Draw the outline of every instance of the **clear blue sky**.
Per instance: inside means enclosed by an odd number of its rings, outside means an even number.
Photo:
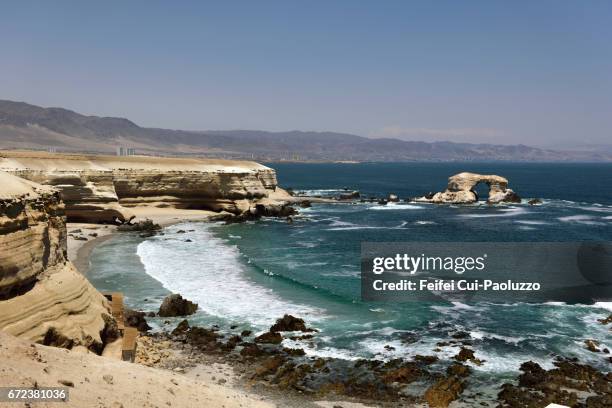
[[[26,1],[4,2],[0,11],[0,99],[19,100],[45,106],[62,106],[87,114],[127,117],[144,126],[191,129],[329,130],[375,136],[394,136],[406,139],[445,140],[552,145],[559,143],[612,143],[612,1],[481,1],[290,1],[140,2]]]

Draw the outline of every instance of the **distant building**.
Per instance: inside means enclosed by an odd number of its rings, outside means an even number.
[[[135,148],[119,147],[117,149],[117,156],[131,156],[136,155],[136,151]]]

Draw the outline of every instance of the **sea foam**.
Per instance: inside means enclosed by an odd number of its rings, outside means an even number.
[[[287,313],[314,321],[322,318],[324,313],[321,309],[291,302],[281,298],[271,290],[257,284],[247,277],[245,266],[241,261],[238,249],[213,235],[206,226],[198,225],[195,231],[183,235],[193,241],[192,243],[164,241],[156,237],[145,241],[138,245],[137,252],[144,266],[146,273],[158,281],[167,289],[197,303],[200,309],[206,313],[236,321],[248,322],[256,326],[267,328],[278,318]],[[168,228],[170,233],[180,226]]]

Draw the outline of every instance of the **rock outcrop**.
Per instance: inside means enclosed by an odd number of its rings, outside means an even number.
[[[180,294],[171,294],[166,297],[163,301],[161,305],[159,310],[158,315],[162,317],[168,317],[185,316],[193,314],[197,311],[198,305],[188,300],[183,298]]]
[[[146,206],[224,211],[238,215],[248,213],[277,214],[293,198],[277,186],[275,170],[254,162],[221,160],[187,159],[148,157],[126,157],[67,155],[27,152],[1,152],[0,157],[0,169],[23,178],[42,184],[56,186],[66,206],[66,211],[69,221],[123,223],[134,217],[129,207]]]
[[[35,342],[66,347],[83,346],[98,353],[103,346],[102,336],[110,318],[107,302],[75,268],[66,258],[66,232],[64,206],[56,190],[0,171],[0,330]]]
[[[487,202],[491,204],[495,204],[503,202],[511,202],[516,203],[522,200],[512,189],[508,188],[508,179],[497,175],[484,175],[466,172],[463,172],[449,177],[448,185],[445,191],[422,197],[416,199],[416,201],[438,203],[466,204],[476,202],[480,199],[474,189],[478,183],[485,183],[489,188],[489,194]]]

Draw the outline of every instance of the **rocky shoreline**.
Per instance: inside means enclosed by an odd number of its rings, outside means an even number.
[[[469,387],[472,380],[473,367],[482,363],[475,355],[469,334],[464,332],[450,333],[447,343],[456,348],[457,353],[445,362],[432,355],[418,355],[411,359],[380,360],[376,359],[347,360],[309,356],[301,348],[287,348],[282,344],[284,339],[307,340],[317,335],[316,329],[309,328],[302,319],[285,314],[268,331],[258,335],[234,326],[227,328],[190,326],[187,320],[183,320],[173,329],[148,334],[143,332],[139,340],[137,363],[187,373],[202,365],[220,364],[230,368],[232,381],[262,393],[289,393],[308,400],[324,399],[349,401],[380,406],[428,406],[432,407],[463,406],[482,406],[511,408],[520,407],[544,407],[553,402],[573,407],[601,408],[610,406],[612,399],[612,373],[606,373],[573,359],[558,357],[554,360],[554,369],[546,370],[530,360],[521,364],[521,373],[514,381],[501,384],[489,393],[477,392]],[[601,320],[610,325],[610,318]],[[217,378],[222,384],[228,379]]]

